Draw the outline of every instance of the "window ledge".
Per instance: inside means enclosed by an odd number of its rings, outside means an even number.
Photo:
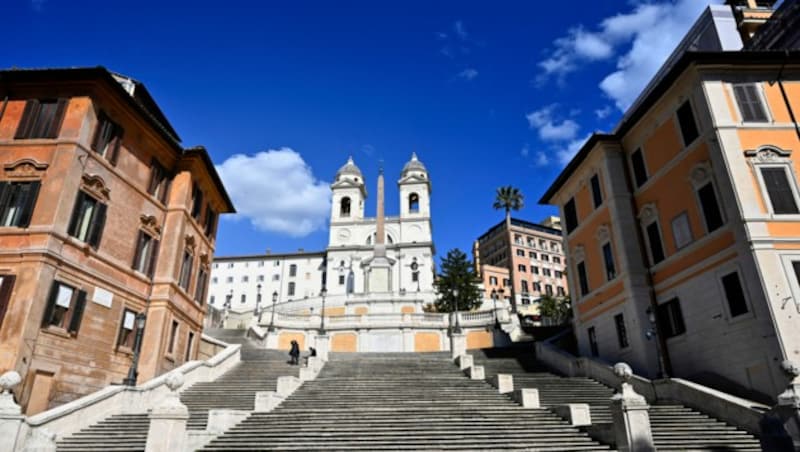
[[[121,345],[117,347],[116,351],[121,354],[129,356],[133,356],[134,353],[131,347]]]
[[[70,333],[64,328],[50,325],[41,329],[42,332],[69,339],[76,337]]]

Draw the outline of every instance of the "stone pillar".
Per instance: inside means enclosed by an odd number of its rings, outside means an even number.
[[[459,356],[466,354],[466,335],[462,333],[451,333],[450,339],[451,359],[455,360]]]
[[[21,382],[21,377],[16,371],[9,371],[0,376],[0,440],[10,447],[6,450],[14,451],[19,438],[24,417],[21,413],[21,407],[15,402],[11,389]]]
[[[621,452],[655,452],[648,411],[649,407],[645,398],[636,393],[629,381],[633,375],[631,367],[625,363],[617,363],[614,367],[614,372],[622,381],[620,390],[611,398],[612,402],[611,409],[612,413],[614,433],[616,440],[616,448]]]
[[[784,451],[793,451],[800,450],[800,367],[788,360],[784,360],[780,367],[789,379],[789,385],[777,398],[777,405],[765,415],[761,422],[762,438],[762,445],[765,450]]]
[[[316,345],[317,356],[320,360],[324,361],[328,361],[329,357],[330,337],[328,334],[317,335],[315,343]]]
[[[513,374],[497,374],[490,379],[490,384],[496,388],[500,394],[512,393],[514,391]]]
[[[540,402],[539,393],[537,389],[531,388],[521,388],[513,391],[512,396],[513,400],[519,404],[524,408],[540,408]]]
[[[573,426],[588,426],[592,424],[590,410],[590,406],[587,404],[577,403],[579,404],[572,404],[560,405],[553,407],[553,411],[559,416],[566,420]]]
[[[174,371],[166,377],[166,384],[170,392],[162,403],[153,409],[149,416],[150,422],[145,451],[150,452],[175,451],[185,451],[188,443],[186,425],[189,415],[187,407],[181,403],[177,390],[184,384],[183,374],[178,371]]]
[[[472,355],[463,354],[456,357],[456,364],[459,366],[460,370],[464,370],[474,365],[474,360]]]

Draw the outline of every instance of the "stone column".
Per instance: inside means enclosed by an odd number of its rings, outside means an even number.
[[[329,357],[330,341],[330,336],[327,334],[323,334],[316,337],[315,344],[316,342],[316,347],[317,357],[321,360],[327,362]]]
[[[188,408],[179,400],[178,390],[184,383],[183,374],[178,371],[174,371],[166,377],[166,384],[170,391],[165,400],[150,412],[150,422],[145,451],[150,452],[175,451],[185,451],[188,443],[186,424],[189,417]]]
[[[9,371],[0,376],[0,440],[8,446],[10,451],[15,450],[24,418],[21,412],[21,407],[15,402],[11,389],[21,382],[21,377],[16,371]]]
[[[655,452],[648,411],[649,407],[645,398],[636,393],[629,381],[633,375],[631,367],[625,363],[617,363],[614,367],[614,372],[622,381],[621,388],[612,398],[612,406],[611,406],[614,430],[616,441],[616,448],[621,452]]]
[[[452,333],[450,337],[450,341],[451,359],[455,360],[459,356],[466,354],[466,335],[462,333]]]

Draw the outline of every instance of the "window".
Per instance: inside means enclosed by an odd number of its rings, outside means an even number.
[[[588,276],[587,275],[585,264],[584,262],[579,262],[577,265],[577,270],[579,282],[580,294],[582,296],[586,296],[589,292]]]
[[[562,263],[560,257],[556,256],[555,255],[552,259],[553,263],[558,264]]]
[[[226,277],[226,282],[228,283],[232,283],[233,281],[233,277],[229,276],[230,277]]]
[[[194,333],[189,331],[188,336],[186,350],[185,354],[184,359],[185,362],[190,360],[194,339]]]
[[[171,354],[173,353],[175,348],[178,335],[179,324],[177,320],[173,320],[171,325],[170,336],[170,340],[168,346],[168,353]]]
[[[539,247],[543,250],[547,250],[547,242],[543,240],[539,240]]]
[[[295,284],[294,282],[290,282],[288,285],[288,296],[294,296],[295,294]]]
[[[340,203],[340,216],[344,217],[348,217],[350,216],[351,208],[351,201],[349,197],[343,197]]]
[[[489,280],[490,285],[497,285],[498,282],[497,277],[493,276],[491,276],[490,275]]]
[[[537,259],[538,257],[536,252],[531,251],[530,253],[529,251],[529,257],[532,259]]]
[[[691,243],[693,239],[690,225],[687,213],[683,212],[672,220],[672,233],[676,248],[680,249]]]
[[[525,255],[525,251],[521,249],[517,249],[516,251],[516,255],[524,257]]]
[[[568,234],[572,232],[578,225],[577,213],[574,198],[571,198],[563,207],[567,232]]]
[[[17,139],[53,138],[57,138],[60,130],[61,125],[68,101],[67,99],[46,99],[40,100],[32,99],[27,101],[15,137]]]
[[[647,181],[648,177],[643,155],[641,148],[637,148],[630,156],[631,166],[633,171],[634,181],[637,188],[642,186]]]
[[[521,272],[526,272],[526,266],[522,264],[519,264],[518,267],[518,271]]]
[[[539,282],[534,282],[533,284],[533,288],[535,292],[541,292],[541,283]]]
[[[201,305],[204,303],[206,294],[207,286],[207,282],[208,274],[206,269],[201,266],[198,275],[195,291],[195,301]]]
[[[273,274],[272,280],[275,281],[279,281],[280,277],[280,275],[276,275],[278,274],[274,275]]]
[[[555,278],[559,279],[563,277],[563,272],[559,271],[556,271],[554,272]]]
[[[524,305],[530,305],[530,299],[528,298],[522,298],[521,300],[521,304]]]
[[[560,286],[557,286],[556,288],[557,296],[562,297],[566,295],[566,293],[564,287]]]
[[[80,326],[85,306],[86,296],[86,292],[58,281],[54,281],[51,287],[43,320],[42,327],[54,327],[63,329],[72,334],[77,334]]]
[[[259,261],[257,266],[259,267],[263,267],[265,266],[265,262],[263,261]]]
[[[197,183],[193,184],[192,195],[193,200],[191,216],[197,221],[200,221],[203,205],[203,194],[199,187]]]
[[[619,347],[622,349],[627,348],[629,345],[623,314],[621,313],[614,316],[614,320],[617,334]]]
[[[158,161],[154,159],[151,164],[151,175],[148,187],[148,193],[163,203],[166,203],[168,193],[170,185],[170,180],[166,170]]]
[[[736,317],[740,315],[748,313],[749,311],[744,291],[739,278],[738,272],[732,272],[722,277],[722,283],[730,311],[731,317]]]
[[[700,201],[702,211],[706,226],[709,233],[721,227],[724,223],[719,204],[715,192],[713,184],[708,182],[697,190],[698,197]]]
[[[412,282],[418,282],[419,280],[419,271],[416,271],[412,272]]]
[[[37,199],[40,186],[40,181],[33,182],[0,182],[0,226],[25,228],[29,226],[33,210]]]
[[[602,204],[603,200],[602,193],[600,185],[599,176],[598,174],[595,174],[591,177],[590,182],[592,193],[594,207],[597,208]]]
[[[652,265],[656,265],[665,259],[660,233],[657,220],[647,225],[645,229],[648,240]]]
[[[508,287],[512,284],[511,283],[510,279],[506,278],[504,278],[503,281],[503,285],[504,287]]]
[[[258,275],[257,277],[257,281],[260,282],[264,282],[265,278],[265,276],[263,275]]]
[[[539,273],[539,268],[535,266],[531,266],[531,273],[534,274],[538,275]]]
[[[246,302],[246,294],[242,294],[240,298],[240,302],[241,304],[245,304]]]
[[[528,282],[524,280],[522,281],[521,282],[521,290],[523,293],[527,293],[529,292],[528,288],[529,290]]]
[[[276,267],[280,266],[280,262],[281,261],[277,260],[275,261],[274,262],[274,266]]]
[[[677,109],[677,116],[681,133],[682,134],[684,146],[687,146],[693,142],[699,135],[697,126],[690,102],[687,100]]]
[[[774,214],[795,214],[799,213],[797,203],[789,179],[787,168],[782,166],[778,167],[769,166],[760,168],[760,171],[764,185],[768,193],[769,200]]]
[[[616,277],[616,272],[615,265],[610,242],[606,242],[602,247],[602,251],[604,259],[607,280],[610,281]]]
[[[542,272],[543,276],[551,277],[551,270],[547,268],[542,268]]]
[[[249,282],[249,277],[245,275],[246,276],[242,276],[241,281],[242,282],[244,283]]]
[[[119,125],[114,122],[104,113],[100,112],[98,116],[98,122],[94,137],[92,144],[92,149],[101,156],[113,164],[116,164],[119,149],[124,131]]]
[[[179,280],[179,284],[181,288],[188,292],[190,284],[192,267],[193,267],[193,255],[186,249],[183,254],[182,264],[180,274]]]
[[[79,240],[87,243],[95,249],[99,248],[106,216],[106,212],[107,206],[84,192],[79,190],[71,220],[68,233]]]
[[[0,275],[0,328],[2,328],[3,320],[6,312],[10,303],[10,299],[13,288],[15,281],[15,275]]]
[[[232,262],[228,264],[228,268],[230,269],[234,268],[234,263]]]
[[[551,251],[555,252],[559,252],[559,244],[556,242],[550,242]]]
[[[594,327],[590,327],[587,331],[589,340],[591,355],[595,357],[599,356],[599,349],[597,341],[595,329]]]
[[[153,277],[157,259],[158,257],[159,241],[143,231],[139,231],[135,253],[132,268],[135,270],[147,275],[151,278]]]
[[[411,193],[409,196],[409,212],[414,213],[420,212],[419,211],[419,195],[415,193]]]
[[[134,345],[134,341],[136,333],[136,324],[135,319],[137,314],[135,311],[128,309],[124,309],[123,316],[122,316],[118,340],[117,346],[132,349]]]
[[[291,264],[290,267],[289,276],[291,277],[295,277],[297,272],[297,265],[295,264]]]
[[[545,291],[548,296],[552,296],[553,294],[553,289],[552,285],[548,284],[545,284]]]
[[[542,254],[541,256],[541,260],[545,262],[549,262],[550,260],[549,255]]]
[[[338,280],[339,285],[344,285],[346,280],[345,275],[339,275]]]
[[[213,295],[209,297],[209,303],[212,305],[216,304],[215,303],[215,295],[214,297]]]
[[[674,298],[658,306],[656,313],[657,320],[661,334],[664,335],[665,339],[683,334],[686,330],[683,318],[679,300],[678,298]]]
[[[767,115],[758,92],[758,86],[752,82],[747,84],[738,84],[733,86],[733,91],[743,122],[768,122]]]

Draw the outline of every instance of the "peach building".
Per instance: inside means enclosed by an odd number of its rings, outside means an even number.
[[[684,54],[625,117],[614,133],[592,135],[539,201],[559,206],[564,226],[577,339],[581,353],[613,362],[626,361],[642,374],[655,376],[661,371],[750,397],[773,399],[787,383],[779,367],[784,359],[800,359],[800,223],[800,162],[795,154],[800,147],[800,130],[796,119],[800,109],[800,54],[793,52],[718,52]]]
[[[504,219],[478,238],[473,245],[473,256],[476,269],[483,283],[486,297],[489,298],[494,291],[510,302],[513,308],[518,312],[525,315],[538,315],[537,301],[542,295],[564,296],[568,294],[565,272],[566,264],[562,246],[562,235],[559,229],[512,218],[508,222]],[[554,225],[559,224],[550,218],[547,223]]]
[[[139,313],[146,314],[137,381],[147,380],[197,357],[218,216],[234,210],[205,148],[183,149],[174,130],[141,83],[99,67],[78,69],[10,70],[0,72],[0,320],[0,371],[17,370],[24,378],[15,395],[27,414],[37,413],[123,380],[131,367]]]

